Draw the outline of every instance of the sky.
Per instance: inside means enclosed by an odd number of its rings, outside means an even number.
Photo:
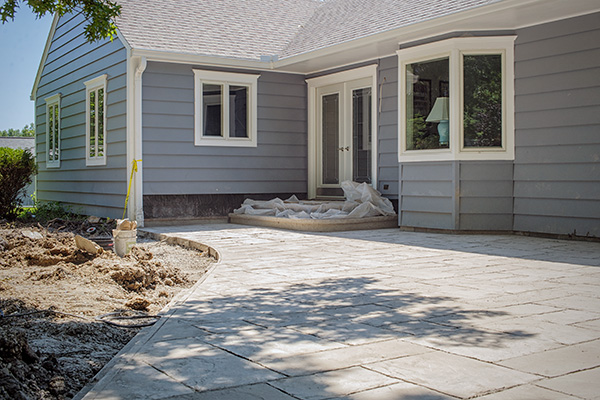
[[[0,76],[4,77],[0,85],[0,130],[6,130],[10,128],[20,129],[34,121],[34,105],[30,98],[30,96],[52,21],[52,15],[48,14],[41,19],[36,19],[35,15],[30,12],[29,8],[24,5],[15,14],[14,21],[9,21],[0,25]]]

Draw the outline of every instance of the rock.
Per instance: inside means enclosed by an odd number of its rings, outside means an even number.
[[[100,222],[100,218],[95,216],[89,216],[87,219],[88,222],[92,224],[95,224]]]
[[[21,232],[23,236],[33,240],[36,240],[43,239],[43,235],[41,233],[34,231],[28,230],[24,230]]]
[[[2,368],[0,371],[0,395],[7,396],[6,398],[9,398],[15,400],[30,400],[25,394],[23,389],[24,389],[20,382],[15,378],[7,368]]]
[[[55,376],[50,380],[49,385],[49,391],[56,396],[60,395],[66,391],[66,386],[64,377],[60,376]]]
[[[93,242],[79,235],[76,235],[75,239],[76,245],[78,248],[88,252],[88,253],[95,254],[100,254],[104,251],[103,250],[100,246]]]
[[[124,305],[134,310],[143,311],[147,311],[148,307],[151,303],[150,301],[144,298],[140,297],[137,297],[133,299],[128,302]]]

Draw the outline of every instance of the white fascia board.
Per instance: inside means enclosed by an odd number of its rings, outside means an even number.
[[[37,89],[42,75],[43,70],[54,35],[57,25],[59,17],[57,13],[55,13],[53,19],[50,30],[47,37],[45,46],[41,58],[32,90],[30,96],[30,100],[35,101]]]
[[[116,32],[117,30],[117,37],[121,42],[126,49],[129,55],[130,51],[131,53],[132,48],[131,46],[125,37],[117,27]]]
[[[254,60],[240,59],[212,56],[187,54],[165,51],[142,49],[133,49],[132,51],[132,56],[145,57],[148,61],[204,65],[208,66],[241,68],[249,70],[270,71],[279,72],[274,70],[274,62],[265,62]]]

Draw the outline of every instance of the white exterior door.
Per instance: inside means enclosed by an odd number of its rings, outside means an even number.
[[[316,197],[330,197],[344,196],[339,184],[345,180],[372,183],[373,97],[372,78],[368,77],[316,88],[316,113],[315,117],[316,145]]]

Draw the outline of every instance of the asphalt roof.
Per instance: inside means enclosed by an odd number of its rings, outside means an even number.
[[[133,49],[159,50],[167,52],[253,60],[258,60],[263,56],[277,56],[281,59],[418,23],[497,2],[501,0],[185,0],[117,0],[122,6],[122,15],[115,21],[119,29]]]
[[[31,137],[0,137],[0,147],[6,147],[14,149],[28,149],[33,150],[35,146],[35,138]]]

